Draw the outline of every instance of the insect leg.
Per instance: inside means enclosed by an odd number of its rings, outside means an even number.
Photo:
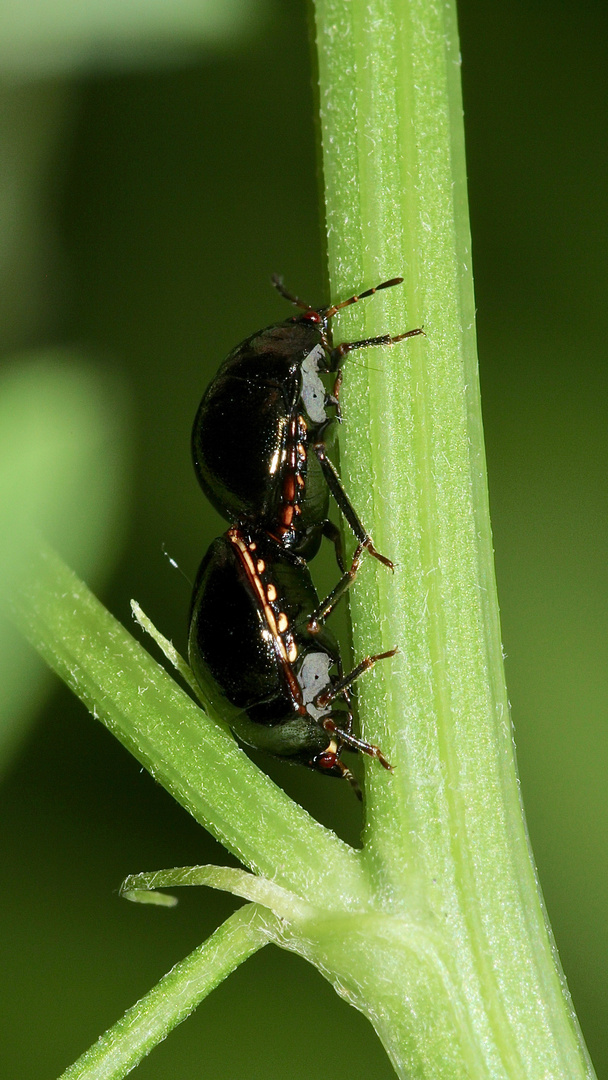
[[[321,530],[323,535],[334,544],[337,563],[340,570],[343,574],[345,572],[344,553],[341,532],[331,520],[327,519],[321,523]]]
[[[344,490],[337,472],[327,455],[325,445],[322,441],[318,441],[312,445],[318,459],[326,481],[331,492],[352,530],[360,546],[366,548],[370,554],[376,558],[390,569],[394,569],[393,563],[386,557],[380,554],[375,548],[371,537],[364,528],[348,496]]]
[[[307,628],[310,633],[317,633],[327,618],[353,583],[360,566],[363,545],[359,544],[355,551],[350,569],[342,577],[334,588],[309,617]]]
[[[327,395],[326,401],[326,405],[332,405],[336,410],[336,419],[338,422],[342,422],[342,415],[341,406],[339,398],[340,390],[343,380],[343,372],[339,367],[335,372],[335,378],[332,393]],[[333,357],[333,349],[330,356]],[[334,370],[334,368],[330,366],[330,370]]]
[[[371,757],[375,758],[389,771],[393,772],[393,767],[387,760],[378,746],[369,743],[356,737],[350,733],[338,727],[330,716],[319,721],[324,729],[330,734],[334,735],[350,748],[366,754]]]
[[[365,348],[371,346],[392,345],[408,338],[421,335],[425,337],[423,328],[416,328],[412,330],[399,335],[393,336],[387,334],[363,339],[353,342],[344,342],[333,349],[330,354],[330,362],[334,370],[346,354],[357,349]]]
[[[375,665],[377,661],[393,657],[398,651],[398,647],[389,651],[364,658],[351,672],[341,678],[328,689],[323,691],[313,700],[316,707],[322,708],[329,704],[355,681],[365,672]]]

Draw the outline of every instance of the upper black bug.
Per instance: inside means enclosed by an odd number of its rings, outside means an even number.
[[[260,529],[235,526],[212,543],[198,571],[192,598],[188,652],[190,665],[205,695],[219,710],[241,741],[249,745],[305,765],[329,775],[348,778],[360,797],[357,781],[339,758],[344,746],[376,757],[387,769],[391,768],[379,748],[353,736],[349,686],[378,660],[394,655],[395,650],[367,658],[344,676],[338,642],[323,623],[351,581],[362,546],[357,549],[353,566],[326,600],[320,604],[306,563]]]
[[[256,332],[232,350],[205,392],[196,415],[191,439],[195,471],[206,496],[229,522],[264,529],[289,550],[308,560],[315,555],[324,534],[334,542],[340,567],[344,570],[339,532],[327,518],[330,490],[361,546],[392,569],[391,561],[377,552],[348,497],[327,452],[339,412],[340,362],[349,351],[369,346],[392,344],[424,332],[419,328],[392,337],[388,334],[333,346],[330,320],[339,310],[382,289],[399,284],[404,279],[396,277],[328,308],[314,309],[286,291],[276,276],[272,283],[285,298],[304,310],[302,314]],[[328,394],[319,375],[325,372],[335,372],[333,391]]]

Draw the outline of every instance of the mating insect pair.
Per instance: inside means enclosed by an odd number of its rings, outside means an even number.
[[[342,485],[328,453],[340,413],[341,360],[353,349],[394,343],[422,333],[419,328],[394,337],[384,335],[333,346],[330,319],[342,308],[403,280],[397,277],[338,304],[317,311],[287,292],[277,278],[273,284],[304,313],[251,335],[229,354],[202,399],[193,427],[192,446],[196,473],[203,490],[232,527],[212,544],[202,563],[194,587],[190,619],[189,661],[199,683],[243,742],[331,775],[346,777],[358,791],[356,782],[340,757],[343,747],[366,752],[390,768],[380,749],[353,736],[349,688],[358,676],[380,659],[394,655],[395,650],[367,658],[345,676],[337,641],[323,623],[355,578],[364,548],[392,570],[391,560],[377,552]],[[333,542],[342,576],[330,595],[320,603],[306,563],[316,554],[324,535]],[[328,517],[330,492],[356,536],[358,546],[348,571],[345,567],[339,531]],[[320,376],[324,373],[334,373],[333,392],[327,392]]]

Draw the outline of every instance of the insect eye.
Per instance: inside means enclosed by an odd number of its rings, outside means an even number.
[[[320,324],[322,322],[322,318],[320,314],[313,310],[309,310],[301,317],[300,321],[310,323],[316,325]]]
[[[317,767],[324,769],[330,769],[334,767],[337,759],[337,754],[330,752],[326,752],[319,754],[315,760]]]

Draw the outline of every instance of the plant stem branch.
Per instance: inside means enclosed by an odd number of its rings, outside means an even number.
[[[60,1080],[121,1080],[178,1024],[185,1020],[201,1001],[240,964],[269,942],[277,931],[278,921],[271,913],[255,904],[247,904],[232,915],[203,943],[169,972],[111,1028],[62,1074]]]

